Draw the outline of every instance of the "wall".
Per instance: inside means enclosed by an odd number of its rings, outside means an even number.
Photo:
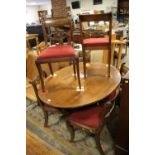
[[[38,22],[39,18],[38,20],[38,14],[39,6],[26,6],[26,23],[32,24],[30,23],[34,22]]]
[[[45,5],[35,5],[29,6],[31,5],[26,5],[26,23],[32,24],[31,23],[33,22],[38,23],[39,22],[38,13],[39,10],[47,10],[48,11],[48,15],[51,15],[51,1],[49,1],[49,3]]]
[[[70,6],[72,14],[73,14],[73,18],[76,19],[77,16],[75,15],[81,13],[82,11],[91,10],[104,10],[106,12],[112,10],[109,8],[113,7],[117,7],[117,1],[119,0],[103,0],[103,3],[98,5],[93,5],[93,0],[79,0],[80,2],[80,9],[72,9],[71,4],[72,1],[78,1],[76,0],[53,0],[49,1],[49,4],[44,5],[30,6],[26,6],[26,23],[37,22],[38,20],[38,11],[41,10],[48,10],[48,14],[51,15],[51,6],[53,10],[54,8],[55,10],[56,16],[61,16],[66,14],[65,6]],[[52,5],[51,3],[52,1]]]
[[[39,10],[47,10],[48,11],[48,15],[51,15],[51,7],[52,9],[51,1],[49,1],[49,3],[45,5],[41,5],[39,6]]]
[[[67,6],[70,6],[73,16],[73,18],[76,18],[76,14],[78,14],[82,12],[82,11],[93,10],[104,10],[104,12],[108,12],[111,11],[111,7],[117,7],[117,4],[118,0],[103,0],[102,4],[97,5],[93,5],[93,0],[66,0],[67,4]],[[80,9],[72,9],[71,5],[71,1],[72,2],[75,1],[80,1]]]

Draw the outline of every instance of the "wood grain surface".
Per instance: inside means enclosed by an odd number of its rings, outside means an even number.
[[[42,140],[30,131],[27,128],[26,133],[26,155],[64,155],[64,154],[57,150],[55,150],[57,149],[53,147],[48,144],[44,141]]]
[[[87,73],[88,75],[86,79],[82,78],[81,79],[81,83],[84,88],[84,91],[77,91],[76,86],[77,88],[77,81],[76,77],[72,75],[73,71],[73,70],[72,66],[66,67],[56,72],[57,76],[53,77],[49,76],[45,81],[45,84],[46,92],[42,92],[41,88],[39,88],[39,96],[42,101],[49,105],[59,108],[75,108],[84,106],[95,103],[98,101],[103,99],[112,93],[119,85],[121,78],[119,71],[115,68],[116,67],[111,66],[111,76],[109,77],[107,76],[108,68],[105,64],[99,63],[93,63],[95,64],[91,64],[87,65]],[[82,64],[80,64],[80,71],[83,72],[82,69]]]

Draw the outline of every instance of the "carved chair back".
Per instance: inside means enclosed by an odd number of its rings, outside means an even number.
[[[68,18],[49,19],[46,19],[44,16],[41,21],[42,25],[42,27],[45,43],[47,44],[48,41],[50,41],[52,45],[54,43],[62,44],[64,43],[71,44],[73,29],[73,25],[70,19]]]

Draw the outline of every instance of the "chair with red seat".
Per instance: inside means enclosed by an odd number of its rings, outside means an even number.
[[[83,59],[83,64],[84,76],[86,79],[86,50],[102,49],[108,49],[109,52],[108,57],[108,76],[110,76],[110,68],[111,50],[111,44],[112,26],[112,14],[110,13],[106,14],[98,14],[80,15],[79,17],[80,25],[80,29],[82,45]],[[88,25],[87,29],[84,29],[83,23],[85,23],[88,22],[89,27]],[[97,25],[100,25],[100,27],[103,27],[99,30],[97,30]],[[108,26],[107,24],[105,27],[104,22],[108,22]],[[90,25],[92,21],[93,23],[94,21],[94,25],[92,26]],[[107,30],[108,27],[108,32]]]
[[[81,89],[80,77],[79,72],[79,60],[78,56],[75,51],[71,44],[72,34],[72,24],[70,20],[66,18],[58,19],[53,20],[53,19],[46,20],[44,17],[42,20],[42,27],[44,35],[44,39],[47,45],[47,43],[49,38],[47,37],[49,36],[48,32],[51,31],[51,27],[55,27],[53,28],[57,31],[51,33],[50,36],[50,41],[54,41],[58,42],[54,45],[48,47],[41,52],[37,58],[35,62],[38,70],[41,81],[42,90],[45,91],[45,86],[44,81],[42,75],[42,71],[41,64],[48,63],[51,74],[53,75],[53,71],[52,68],[51,63],[55,62],[66,61],[73,62],[74,75],[78,74],[77,75],[79,89]],[[65,25],[67,25],[67,29],[64,30],[59,28],[61,27],[61,28]]]
[[[59,110],[53,107],[49,106],[42,101],[40,99],[38,95],[38,85],[37,85],[39,81],[39,77],[38,77],[35,79],[28,82],[32,85],[33,89],[33,94],[35,98],[35,102],[36,100],[39,106],[40,106],[43,111],[45,121],[44,122],[44,127],[48,127],[48,112],[52,112],[53,114],[61,111],[59,111]]]
[[[109,96],[101,101],[100,100],[100,105],[84,108],[76,112],[74,112],[68,116],[67,117],[67,125],[69,130],[71,134],[71,141],[73,141],[75,135],[74,128],[81,128],[86,131],[90,133],[95,135],[96,145],[97,143],[97,148],[102,155],[104,155],[104,153],[101,146],[100,138],[100,134],[108,119],[110,115],[114,108],[115,104],[115,98],[117,97],[118,93],[118,89],[115,91]]]

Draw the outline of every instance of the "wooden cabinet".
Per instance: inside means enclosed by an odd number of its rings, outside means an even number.
[[[40,42],[44,41],[42,29],[41,25],[29,25],[31,26],[27,26],[26,29],[27,33],[30,34],[38,34],[38,41]],[[33,40],[31,40],[30,43],[31,47],[36,46],[36,42]]]
[[[127,76],[126,78],[122,80],[122,88],[120,104],[119,121],[119,128],[118,133],[116,139],[116,151],[117,153],[115,154],[124,155],[128,155],[129,153],[129,80]]]
[[[129,0],[118,0],[118,20],[119,20],[123,22],[128,22],[129,18]]]

